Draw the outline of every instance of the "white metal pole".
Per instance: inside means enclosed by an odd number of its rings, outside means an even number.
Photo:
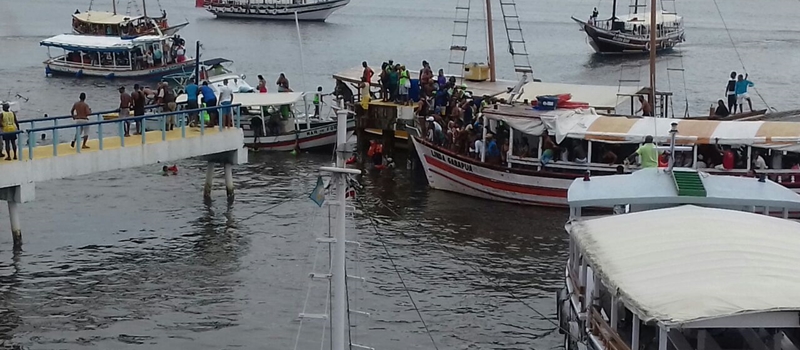
[[[509,128],[509,148],[507,152],[506,159],[507,164],[508,168],[512,168],[512,160],[514,144],[514,130],[513,128]]]
[[[332,274],[333,296],[331,317],[332,331],[331,329],[332,350],[344,350],[348,348],[346,336],[349,327],[347,321],[347,297],[345,260],[346,248],[345,219],[346,201],[345,196],[346,188],[345,173],[334,173],[336,193],[337,211],[334,249],[331,273]],[[347,110],[343,108],[338,111],[337,140],[337,154],[336,163],[337,167],[345,167],[346,127]],[[343,107],[343,102],[339,105]]]
[[[302,40],[301,35],[298,14],[295,10],[294,14],[295,16],[296,28],[298,37],[300,52],[301,73],[302,91],[308,91],[306,85],[304,77],[305,73],[304,60]]]
[[[638,316],[639,315],[634,314],[633,316],[632,325],[632,330],[631,349],[639,349],[640,337],[640,320]]]
[[[480,152],[480,158],[481,162],[485,162],[485,155],[487,147],[486,142],[487,134],[488,122],[488,118],[483,113],[482,132],[482,149],[480,150],[475,150]]]

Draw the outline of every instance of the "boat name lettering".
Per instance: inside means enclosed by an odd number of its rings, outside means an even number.
[[[619,35],[621,34],[615,34],[612,38],[612,40],[624,43],[630,43],[630,39],[624,38]]]
[[[434,150],[430,150],[433,157],[445,162],[455,167],[471,172],[473,171],[471,165],[450,157],[442,154]]]

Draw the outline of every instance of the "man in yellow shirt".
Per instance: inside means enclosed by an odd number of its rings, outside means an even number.
[[[4,103],[2,107],[2,118],[0,122],[2,126],[2,133],[8,133],[3,135],[3,139],[5,144],[6,156],[5,160],[11,160],[11,150],[13,149],[14,154],[13,159],[17,160],[17,143],[16,145],[17,136],[16,131],[20,130],[17,118],[14,112],[10,111],[10,104]]]
[[[641,146],[632,154],[626,159],[632,163],[636,156],[639,156],[641,168],[649,168],[658,167],[658,159],[659,153],[657,148],[653,140],[653,136],[646,136],[644,144]]]

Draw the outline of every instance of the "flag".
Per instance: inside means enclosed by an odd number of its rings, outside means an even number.
[[[325,188],[322,177],[319,176],[315,187],[309,196],[312,201],[321,207],[325,200],[325,191],[324,193]]]

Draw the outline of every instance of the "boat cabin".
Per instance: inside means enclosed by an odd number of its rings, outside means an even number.
[[[690,169],[667,170],[650,168],[630,174],[575,179],[568,191],[571,218],[566,227],[570,237],[568,259],[564,273],[566,288],[559,294],[557,309],[566,349],[624,350],[635,349],[669,350],[714,349],[800,349],[800,307],[797,257],[800,252],[800,223],[786,218],[800,210],[800,195],[770,180],[710,175]],[[618,215],[589,217],[596,208],[613,208]]]
[[[612,31],[617,31],[632,35],[648,35],[651,28],[650,22],[651,16],[650,11],[635,14],[619,15],[615,19],[599,20],[590,20],[590,24],[597,28]],[[683,31],[683,24],[682,17],[673,13],[669,13],[659,10],[656,14],[656,24],[658,32],[658,37],[666,36],[672,33]]]
[[[152,18],[143,16],[133,16],[117,14],[103,11],[88,11],[73,14],[72,26],[74,34],[106,36],[125,37],[136,37],[146,35],[163,35],[165,30],[169,27],[166,16],[156,18]]]
[[[770,178],[788,187],[800,189],[800,123],[767,121],[722,121],[600,115],[591,110],[539,110],[522,106],[500,106],[483,110],[498,144],[508,143],[507,152],[498,159],[483,160],[514,168],[572,173],[612,174],[618,172],[621,165],[625,173],[639,168],[635,165],[625,164],[624,159],[634,153],[647,136],[653,136],[664,158],[674,125],[677,145],[675,157],[676,166],[697,169],[714,174],[743,175],[765,174]]]
[[[119,72],[151,71],[168,70],[170,65],[186,65],[190,60],[184,55],[174,57],[170,54],[173,43],[172,37],[154,36],[143,36],[127,39],[105,36],[94,36],[62,34],[41,41],[39,45],[47,47],[49,59],[44,63],[52,68],[59,67],[89,70],[108,73]],[[56,54],[52,52],[51,48],[60,49]]]

